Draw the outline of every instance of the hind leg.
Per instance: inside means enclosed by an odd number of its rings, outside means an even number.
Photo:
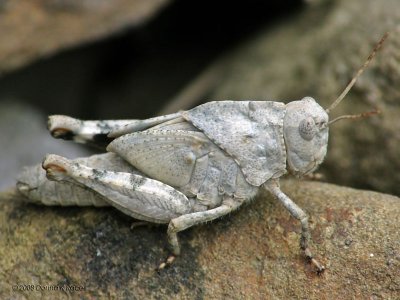
[[[107,144],[114,140],[107,135],[113,130],[124,126],[133,121],[129,120],[123,120],[85,121],[62,115],[54,115],[49,117],[48,122],[48,128],[51,134],[54,138],[58,138],[66,140],[72,140],[78,143],[90,144],[98,147],[105,148]]]
[[[156,180],[150,179],[141,175],[122,172],[116,172],[91,168],[79,163],[73,162],[63,157],[55,155],[48,155],[43,162],[43,168],[46,170],[48,178],[56,181],[60,180],[76,182],[91,189],[102,195],[108,203],[125,213],[137,219],[154,223],[167,223],[172,219],[192,211],[192,205],[188,198],[182,193],[167,185]]]
[[[24,195],[26,201],[47,205],[56,205],[69,206],[73,205],[82,206],[110,206],[104,201],[103,197],[94,191],[81,185],[76,182],[52,181],[46,177],[46,173],[40,164],[34,166],[26,167],[18,174],[17,181],[17,190]],[[81,164],[99,169],[106,169],[112,171],[127,172],[141,175],[141,173],[117,155],[113,153],[106,153],[72,160],[72,162]]]
[[[183,194],[171,187],[158,181],[134,174],[122,172],[115,172],[91,168],[56,155],[48,155],[43,162],[43,166],[49,179],[59,181],[72,181],[89,188],[102,195],[107,202],[121,211],[137,219],[153,223],[170,223],[168,230],[169,241],[172,246],[174,255],[180,254],[180,248],[178,242],[176,233],[197,223],[211,220],[232,210],[225,206],[209,211],[204,214],[191,214],[193,207],[191,201]],[[172,263],[174,256],[167,258],[167,264]]]
[[[93,145],[104,149],[112,140],[124,134],[144,130],[159,124],[176,118],[181,115],[177,113],[143,120],[95,120],[85,121],[62,115],[54,115],[49,117],[48,122],[48,129],[53,137],[68,140],[72,140],[76,142]]]

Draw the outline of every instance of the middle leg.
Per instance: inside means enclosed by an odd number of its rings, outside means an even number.
[[[181,251],[178,239],[177,233],[195,225],[214,220],[231,212],[238,208],[243,202],[243,199],[238,199],[226,198],[222,203],[222,205],[213,209],[183,215],[179,217],[175,218],[171,220],[168,226],[168,238],[171,249],[173,254],[167,258],[166,262],[163,262],[159,267],[159,269],[163,269],[167,265],[172,263],[175,257],[175,256],[179,255]]]

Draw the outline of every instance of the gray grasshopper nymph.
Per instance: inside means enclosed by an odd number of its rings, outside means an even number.
[[[100,147],[106,146],[108,153],[72,160],[55,155],[47,155],[41,166],[28,167],[20,174],[17,185],[19,191],[31,201],[47,205],[112,206],[137,219],[154,223],[168,224],[168,239],[173,254],[158,268],[163,268],[181,253],[177,233],[194,225],[213,220],[229,213],[254,198],[261,186],[272,193],[301,224],[300,247],[319,273],[325,269],[313,256],[309,248],[310,235],[307,214],[280,190],[279,178],[287,172],[299,176],[310,174],[322,163],[327,151],[329,125],[343,118],[357,118],[373,114],[377,111],[356,115],[345,115],[329,121],[329,113],[346,95],[382,45],[389,34],[385,34],[369,56],[367,60],[339,97],[327,109],[323,109],[313,98],[307,97],[287,104],[271,101],[221,101],[205,103],[190,110],[143,120],[120,120],[84,121],[61,115],[50,116],[48,126],[52,135],[57,138],[69,139],[82,143],[94,144]]]

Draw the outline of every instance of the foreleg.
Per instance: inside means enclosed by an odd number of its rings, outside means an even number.
[[[312,254],[308,246],[310,239],[310,234],[308,221],[308,217],[301,208],[297,205],[286,195],[280,190],[279,181],[277,180],[271,180],[264,184],[264,185],[284,206],[290,213],[295,218],[300,221],[302,232],[301,230],[300,247],[304,252],[306,257],[310,260],[312,264],[316,266],[318,273],[324,272],[324,267],[315,259],[314,259]]]

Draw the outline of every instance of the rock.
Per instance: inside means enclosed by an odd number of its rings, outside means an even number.
[[[1,0],[0,5],[0,72],[9,71],[65,48],[91,41],[107,36],[129,26],[134,26],[142,24],[168,3],[168,0],[116,0],[112,1],[100,0],[51,0],[29,1],[19,1]]]
[[[219,220],[180,233],[183,252],[173,265],[158,274],[154,269],[168,255],[165,225],[154,228],[140,227],[130,230],[131,219],[111,208],[52,208],[27,204],[4,193],[0,195],[0,263],[0,298],[91,298],[102,299],[107,298],[250,299],[327,299],[346,299],[350,298],[367,299],[395,299],[400,293],[400,242],[398,236],[398,217],[400,213],[400,199],[394,196],[315,182],[289,180],[282,183],[282,189],[309,214],[313,242],[311,246],[315,254],[328,268],[322,276],[317,276],[302,256],[298,246],[300,225],[267,193],[261,193],[253,202],[234,213]],[[55,287],[67,286],[82,290],[68,292],[54,291]],[[35,291],[27,291],[31,284]]]
[[[400,157],[399,153],[400,137],[400,123],[397,118],[400,114],[399,90],[397,86],[400,81],[400,62],[398,53],[400,49],[400,13],[397,0],[385,0],[384,3],[371,0],[355,0],[348,1],[318,1],[291,19],[273,29],[269,27],[209,68],[169,106],[174,107],[178,103],[183,108],[196,105],[200,99],[204,101],[232,99],[276,100],[286,102],[312,96],[324,107],[328,107],[338,96],[365,60],[382,35],[390,29],[391,34],[380,52],[352,89],[345,100],[330,114],[334,117],[344,114],[354,114],[373,110],[376,106],[382,111],[381,115],[358,121],[341,121],[331,127],[327,159],[320,170],[328,181],[349,186],[367,188],[400,195]],[[187,101],[181,101],[184,95]],[[168,106],[164,111],[169,111]]]
[[[14,185],[17,174],[21,171],[22,167],[29,165],[35,165],[41,162],[46,153],[54,153],[66,156],[72,158],[87,156],[91,153],[80,145],[52,138],[46,128],[47,117],[43,114],[22,102],[7,100],[3,99],[0,103],[0,135],[2,139],[2,143],[0,149],[0,191]]]

